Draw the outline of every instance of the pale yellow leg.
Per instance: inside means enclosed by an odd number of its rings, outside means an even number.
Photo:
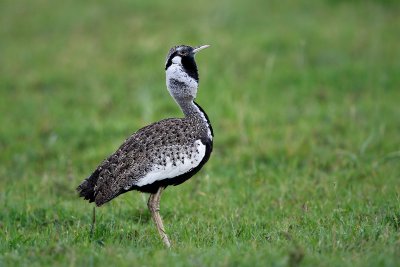
[[[148,207],[151,213],[153,220],[155,223],[157,227],[157,229],[162,239],[162,240],[169,249],[171,245],[167,235],[165,232],[164,226],[162,220],[162,219],[159,213],[160,207],[160,200],[161,194],[165,187],[160,187],[156,193],[155,194],[151,194],[148,201]]]

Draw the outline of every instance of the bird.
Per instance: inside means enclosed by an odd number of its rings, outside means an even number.
[[[198,172],[209,159],[213,148],[213,129],[207,114],[195,101],[199,84],[199,75],[195,57],[198,52],[210,46],[204,45],[194,47],[186,45],[179,45],[171,48],[167,54],[165,66],[167,88],[171,96],[179,106],[184,116],[180,118],[169,118],[153,123],[138,130],[125,140],[121,146],[101,163],[76,189],[79,195],[90,202],[94,202],[96,206],[101,206],[122,194],[134,190],[150,194],[147,205],[160,236],[166,247],[170,247],[171,243],[166,233],[162,219],[159,213],[160,209],[160,200],[163,190],[168,186],[181,184]]]

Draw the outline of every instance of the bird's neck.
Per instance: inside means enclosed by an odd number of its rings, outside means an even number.
[[[213,138],[213,130],[210,122],[207,115],[203,109],[196,103],[195,103],[193,99],[187,100],[189,99],[183,100],[185,99],[176,99],[175,97],[176,102],[178,103],[182,110],[186,118],[195,118],[201,122],[207,129],[207,133],[208,137],[212,142]]]
[[[172,64],[166,71],[166,83],[168,90],[170,94],[181,108],[185,116],[185,117],[196,116],[201,116],[201,111],[194,102],[194,100],[196,97],[198,86],[198,81],[186,73],[181,65],[177,64]]]
[[[186,118],[191,117],[195,117],[201,119],[207,126],[209,123],[207,116],[200,106],[195,103],[194,100],[196,97],[198,86],[198,75],[196,66],[194,65],[195,75],[192,74],[186,71],[182,65],[178,64],[171,64],[166,71],[166,82],[168,90],[170,94],[174,99],[180,107],[184,114]]]
[[[186,118],[187,117],[200,117],[202,116],[204,112],[202,112],[202,111],[194,101],[193,99],[189,98],[188,99],[184,98],[175,98],[176,101],[180,107]]]

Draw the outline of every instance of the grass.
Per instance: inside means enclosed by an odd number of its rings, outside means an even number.
[[[4,1],[0,5],[0,266],[158,266],[398,266],[400,262],[400,53],[399,49],[400,5],[395,1],[203,1],[195,4],[188,1],[120,1],[116,2],[80,1]],[[178,187],[167,188],[162,198],[161,213],[173,244],[171,251],[164,248],[146,209],[146,196],[136,192],[123,195],[97,211],[97,225],[91,238],[90,233],[92,206],[77,197],[74,188],[130,134],[144,125],[166,117],[182,116],[165,89],[164,58],[170,46],[180,44],[212,44],[210,48],[197,57],[201,78],[198,101],[208,113],[215,131],[215,148],[209,163],[198,175]]]

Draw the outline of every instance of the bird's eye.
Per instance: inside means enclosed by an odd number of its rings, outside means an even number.
[[[186,56],[187,54],[188,53],[184,51],[180,51],[179,55],[180,54],[182,56]]]

